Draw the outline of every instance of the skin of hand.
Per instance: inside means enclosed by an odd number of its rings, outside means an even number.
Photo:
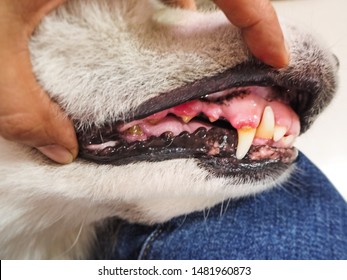
[[[62,111],[57,104],[53,102],[38,84],[32,71],[28,46],[30,36],[44,15],[67,0],[0,0],[0,60],[2,64],[0,75],[0,135],[6,139],[27,145],[36,148],[53,161],[64,164],[72,162],[77,156],[78,146],[73,124]],[[282,34],[275,11],[268,0],[213,0],[223,11],[232,23],[241,28],[245,40],[250,50],[257,58],[270,65],[277,68],[285,67],[288,63],[289,59]],[[195,2],[191,0],[176,0],[178,6],[190,9],[195,9]]]
[[[63,164],[72,162],[78,153],[78,144],[72,123],[62,111],[56,103],[52,102],[48,96],[38,84],[32,71],[28,46],[28,40],[41,19],[44,15],[66,0],[0,0],[0,60],[2,64],[0,75],[0,135],[6,139],[34,147],[53,160]]]
[[[276,13],[269,0],[213,0],[216,5],[221,9],[232,23],[241,29],[245,41],[252,54],[265,63],[276,68],[282,68],[287,66],[289,62],[289,55],[285,43],[282,31],[280,27]],[[165,3],[172,6],[176,6],[181,8],[195,10],[196,6],[195,0],[161,0]]]
[[[276,68],[281,68],[286,67],[289,63],[289,54],[285,44],[284,37],[275,11],[269,0],[214,0],[215,4],[221,9],[232,23],[241,29],[245,41],[252,54],[265,63]]]

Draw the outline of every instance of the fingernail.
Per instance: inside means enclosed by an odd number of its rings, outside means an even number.
[[[65,148],[61,146],[55,145],[49,145],[45,146],[39,147],[37,149],[43,154],[52,160],[59,163],[63,164],[67,164],[72,162],[73,160],[73,155]]]

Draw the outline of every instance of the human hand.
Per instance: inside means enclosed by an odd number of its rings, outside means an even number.
[[[63,164],[72,162],[78,153],[78,145],[72,123],[62,111],[57,104],[53,102],[38,84],[32,71],[28,46],[28,40],[41,19],[45,14],[66,0],[23,0],[19,1],[9,0],[0,0],[0,59],[1,63],[0,82],[0,135],[6,139],[25,144],[36,148],[52,160]]]
[[[278,21],[276,13],[269,0],[213,0],[225,14],[232,23],[238,27],[241,28],[244,39],[251,52],[259,59],[265,63],[276,68],[281,68],[287,66],[289,62],[289,55],[285,45],[283,34]]]

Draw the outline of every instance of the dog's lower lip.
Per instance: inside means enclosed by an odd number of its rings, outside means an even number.
[[[93,151],[81,148],[80,156],[85,159],[101,164],[106,164],[121,165],[139,161],[160,161],[181,158],[196,158],[204,161],[209,162],[211,158],[219,158],[219,162],[227,162],[230,168],[240,168],[240,163],[244,167],[250,168],[252,166],[258,168],[261,166],[254,165],[254,162],[262,163],[271,162],[280,162],[286,164],[292,163],[296,157],[296,150],[293,148],[287,148],[271,147],[266,145],[256,146],[252,146],[248,154],[241,160],[237,159],[235,153],[237,142],[237,131],[218,127],[207,130],[204,128],[200,128],[193,133],[184,132],[175,137],[169,132],[163,134],[159,137],[152,137],[146,141],[138,141],[131,143],[127,143],[123,140],[119,139],[115,146]]]

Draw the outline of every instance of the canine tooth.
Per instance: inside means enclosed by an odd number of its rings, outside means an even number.
[[[246,155],[249,150],[251,146],[256,133],[256,129],[255,128],[247,127],[242,127],[241,129],[237,130],[238,134],[238,144],[236,154],[236,158],[240,160],[241,159]]]
[[[274,113],[271,107],[270,106],[266,106],[264,110],[261,121],[257,129],[256,136],[257,138],[268,139],[272,139],[274,134],[275,122]]]
[[[142,136],[143,134],[143,132],[140,126],[139,125],[135,125],[131,127],[128,130],[129,134],[134,135]]]
[[[276,142],[280,140],[285,134],[287,131],[286,127],[282,126],[275,126],[274,131],[273,140]]]

